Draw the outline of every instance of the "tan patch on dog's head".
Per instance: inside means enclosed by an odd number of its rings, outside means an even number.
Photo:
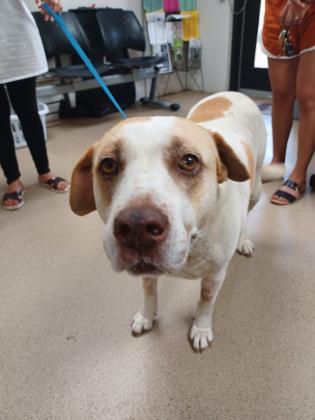
[[[222,96],[220,96],[215,98],[207,100],[201,103],[193,112],[189,117],[189,120],[199,123],[216,119],[221,118],[225,116],[224,112],[228,110],[232,106],[232,102],[228,99]]]
[[[94,173],[97,185],[102,198],[103,205],[107,206],[111,203],[115,188],[116,183],[119,177],[123,171],[125,163],[122,157],[122,143],[121,139],[113,135],[111,131],[107,133],[99,143],[95,151],[95,160]],[[117,174],[112,175],[114,176],[106,177],[102,172],[102,161],[107,158],[112,158],[117,164]]]
[[[183,139],[179,137],[174,136],[169,147],[167,148],[166,155],[166,163],[172,175],[184,188],[190,196],[195,194],[197,188],[200,181],[200,177],[204,166],[200,151],[194,146],[189,144]],[[180,169],[179,165],[182,158],[187,155],[191,155],[195,156],[198,160],[195,169],[191,172],[186,172]]]
[[[165,161],[171,175],[176,182],[185,192],[196,209],[203,200],[207,190],[209,181],[209,173],[213,172],[215,181],[216,167],[216,162],[218,158],[218,154],[214,142],[213,142],[208,130],[188,120],[182,119],[178,119],[178,124],[173,128],[171,142],[166,150]],[[179,165],[181,158],[187,155],[193,155],[197,157],[198,163],[194,171],[185,173],[185,171],[180,170]]]
[[[93,185],[93,178],[95,178],[101,192],[103,201],[106,205],[110,204],[112,196],[112,187],[114,183],[113,180],[105,179],[101,174],[99,170],[99,166],[103,158],[110,157],[119,160],[119,156],[120,144],[119,139],[114,136],[109,132],[99,141],[90,146],[76,165],[73,171],[71,180],[70,201],[70,206],[73,212],[82,216],[96,210],[96,206]]]

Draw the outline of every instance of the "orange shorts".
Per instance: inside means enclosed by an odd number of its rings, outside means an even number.
[[[315,49],[315,3],[311,4],[302,22],[289,28],[290,40],[292,42],[294,53],[290,58],[284,53],[283,42],[278,38],[283,28],[280,22],[280,18],[281,12],[288,0],[266,0],[264,23],[262,34],[262,48],[268,57],[273,58],[281,58],[283,59],[294,58],[305,52]]]

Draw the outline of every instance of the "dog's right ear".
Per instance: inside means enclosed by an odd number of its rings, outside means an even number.
[[[94,150],[94,146],[92,144],[76,165],[73,171],[71,180],[70,201],[70,206],[73,212],[78,215],[82,216],[96,210],[93,188],[93,175],[92,170]]]
[[[220,159],[217,163],[217,175],[218,183],[221,183],[227,180],[228,178],[234,181],[238,182],[242,182],[250,179],[249,173],[246,167],[237,156],[232,148],[224,139],[219,133],[213,132],[211,134],[217,148]]]

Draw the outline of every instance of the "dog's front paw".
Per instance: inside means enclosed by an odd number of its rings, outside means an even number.
[[[254,250],[254,246],[252,242],[248,239],[244,238],[246,239],[241,239],[239,243],[237,248],[237,252],[242,255],[249,257],[253,254]]]
[[[191,328],[189,336],[192,343],[192,346],[195,351],[200,352],[201,352],[207,348],[210,347],[213,340],[213,335],[211,327],[202,328],[197,326],[194,323]]]
[[[154,318],[149,318],[145,317],[140,313],[142,312],[138,312],[134,317],[132,321],[131,326],[132,335],[137,336],[142,334],[143,332],[148,331],[152,329],[153,325]]]

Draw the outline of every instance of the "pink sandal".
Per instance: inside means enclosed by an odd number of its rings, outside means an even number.
[[[292,203],[296,201],[301,198],[301,196],[304,191],[297,183],[292,180],[288,179],[284,183],[281,188],[276,191],[271,198],[270,202],[273,204],[280,205],[287,205]],[[284,198],[287,201],[283,201]]]

